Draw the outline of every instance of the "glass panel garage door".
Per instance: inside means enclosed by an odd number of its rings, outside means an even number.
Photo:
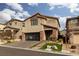
[[[25,34],[26,38],[25,36],[26,40],[36,41],[39,41],[40,39],[40,33],[27,33]]]

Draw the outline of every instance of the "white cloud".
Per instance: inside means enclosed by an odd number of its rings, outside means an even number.
[[[24,12],[17,12],[14,16],[15,19],[19,19],[22,20],[30,16],[30,14],[26,11],[22,11]]]
[[[17,12],[9,9],[5,9],[1,11],[0,12],[3,13],[10,15],[11,18],[15,18],[18,19],[16,18],[21,19],[25,19],[25,18],[30,16],[30,14],[26,11],[18,12],[20,11]]]
[[[67,16],[63,17],[55,14],[54,16],[59,18],[60,26],[61,26],[60,29],[61,30],[65,29],[66,23],[67,18],[70,18],[72,16]]]
[[[7,3],[6,5],[10,6],[10,8],[12,8],[14,10],[19,11],[23,11],[22,5],[21,5],[17,3]]]
[[[1,11],[0,12],[0,20],[10,20],[12,18],[16,19],[23,20],[28,17],[30,16],[29,12],[22,9],[24,8],[19,4],[13,4],[15,3],[11,4],[5,4],[11,7],[11,10],[10,8],[4,9]]]
[[[48,2],[49,10],[53,10],[55,7],[56,6],[59,8],[65,7],[69,9],[70,12],[74,14],[76,12],[74,11],[79,11],[79,4],[77,3],[64,3],[66,4],[60,3],[51,3],[49,4]]]
[[[66,18],[68,17],[59,17],[60,27],[61,25],[60,30],[66,29],[65,28],[66,24],[66,20],[68,20]]]
[[[49,10],[53,10],[55,7],[56,5],[59,9],[60,8],[67,6],[67,4],[59,3],[48,3],[49,9]]]
[[[10,20],[11,18],[11,16],[10,15],[6,13],[0,12],[0,20]]]
[[[79,11],[79,8],[77,3],[72,3],[74,4],[69,4],[68,7],[69,8],[71,13],[74,13],[75,11]]]
[[[60,16],[59,21],[61,26],[60,30],[61,30],[65,29],[66,23],[67,18],[71,18],[71,16],[67,16],[63,17]]]
[[[28,3],[28,5],[33,6],[38,6],[38,3]]]
[[[30,14],[26,11],[25,10],[22,14],[26,17],[26,16],[30,16]]]
[[[10,9],[5,9],[1,11],[1,12],[11,15],[15,15],[16,12]]]

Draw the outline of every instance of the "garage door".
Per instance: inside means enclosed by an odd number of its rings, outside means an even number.
[[[75,44],[79,44],[79,34],[75,34],[74,36],[73,34],[73,43]]]
[[[34,33],[27,33],[25,34],[25,38],[26,40],[35,41],[39,41],[40,39],[40,33],[36,33],[38,32]]]

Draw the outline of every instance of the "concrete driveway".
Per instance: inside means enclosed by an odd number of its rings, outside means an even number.
[[[6,44],[4,45],[9,46],[20,47],[25,48],[29,48],[34,45],[39,43],[41,41],[18,41],[20,42],[15,42]]]

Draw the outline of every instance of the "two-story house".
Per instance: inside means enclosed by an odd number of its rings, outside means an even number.
[[[11,20],[5,23],[6,27],[4,27],[4,31],[9,31],[10,29],[15,39],[23,39],[19,36],[22,36],[22,30],[21,32],[22,28],[22,23],[23,21],[16,19],[11,19]]]
[[[0,23],[0,35],[3,31],[3,29],[7,26],[5,25]]]
[[[0,22],[0,31],[4,30],[3,29],[6,25],[5,24],[1,24]]]
[[[67,41],[72,44],[79,44],[79,17],[73,17],[71,18],[67,18],[66,27],[66,31],[67,31],[66,35],[67,37]]]
[[[11,20],[5,24],[8,25],[3,29],[6,30],[10,30],[10,29],[16,32],[15,37],[15,38],[19,39],[19,38],[23,40],[24,40],[28,41],[26,40],[36,41],[49,40],[53,40],[58,39],[59,28],[60,26],[58,18],[54,17],[53,17],[42,15],[38,13],[36,13],[36,14],[28,18],[23,21],[18,20],[14,19],[16,20]],[[17,32],[16,30],[17,28]]]

